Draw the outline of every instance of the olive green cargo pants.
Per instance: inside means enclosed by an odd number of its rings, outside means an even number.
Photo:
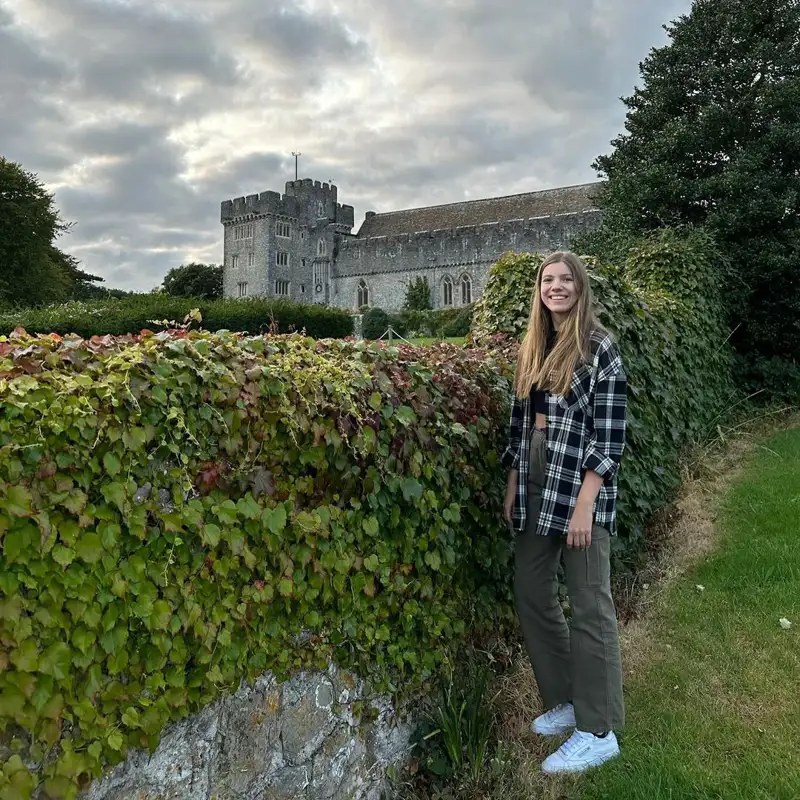
[[[594,526],[590,548],[584,549],[567,548],[565,536],[546,536],[535,534],[544,484],[546,461],[546,440],[544,432],[536,430],[532,434],[526,530],[515,539],[516,554],[514,583],[516,606],[526,646],[545,710],[567,702],[573,702],[578,730],[600,734],[624,726],[624,706],[617,620],[610,585],[610,536],[606,529]],[[572,616],[568,626],[558,598],[558,569],[562,554]]]

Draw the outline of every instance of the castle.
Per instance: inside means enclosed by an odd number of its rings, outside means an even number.
[[[456,307],[468,304],[480,298],[490,266],[508,251],[546,252],[567,247],[574,236],[598,228],[601,214],[591,199],[598,183],[386,213],[368,212],[357,234],[353,234],[354,208],[339,203],[336,185],[303,179],[287,182],[284,195],[271,190],[221,203],[221,221],[224,226],[224,293],[226,297],[265,296],[287,298],[296,302],[325,304],[354,311],[366,305],[392,311],[402,308],[408,285],[418,277],[427,277],[434,308]]]

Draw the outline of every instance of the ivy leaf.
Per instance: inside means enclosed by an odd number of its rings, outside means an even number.
[[[220,504],[213,507],[213,511],[222,524],[227,525],[232,525],[236,524],[238,517],[237,505],[231,500],[229,499]]]
[[[93,564],[99,561],[104,551],[100,537],[95,532],[90,532],[84,534],[79,540],[76,545],[77,555],[84,561],[90,564]]]
[[[279,505],[272,509],[265,509],[261,515],[262,524],[268,531],[275,535],[281,534],[285,529],[287,521],[287,515],[285,506]]]
[[[212,547],[216,547],[220,541],[221,533],[221,529],[216,525],[212,523],[206,523],[201,530],[201,536],[204,542]]]
[[[75,559],[76,555],[75,551],[60,544],[56,544],[51,552],[53,560],[61,566],[66,568]]]
[[[423,489],[422,485],[415,478],[405,478],[401,486],[404,498],[407,502],[413,499],[419,499],[422,497]]]
[[[127,449],[136,452],[144,450],[147,440],[147,434],[143,427],[134,426],[124,431],[122,439]]]
[[[438,551],[426,551],[424,558],[425,562],[435,571],[439,571],[441,567],[441,557]]]
[[[153,605],[153,611],[150,617],[150,622],[152,627],[157,630],[167,630],[172,616],[172,610],[170,604],[164,600],[157,600]]]
[[[107,736],[106,741],[110,748],[115,751],[120,751],[122,748],[124,743],[124,739],[122,735],[118,730],[114,730]]]
[[[292,595],[294,587],[292,580],[283,578],[278,585],[278,590],[280,594],[284,597],[289,597]]]
[[[371,516],[364,519],[362,523],[362,528],[367,535],[374,538],[378,536],[379,530],[379,524],[377,518],[373,516]]]
[[[103,456],[103,464],[108,474],[114,477],[120,473],[122,469],[122,465],[120,460],[114,452],[110,451]]]
[[[373,410],[378,411],[383,404],[383,400],[381,394],[378,392],[373,392],[370,396],[368,401],[369,405]]]
[[[416,420],[416,415],[413,409],[406,405],[400,405],[395,412],[395,416],[404,426],[408,426]]]
[[[239,500],[236,505],[239,512],[245,519],[250,520],[256,519],[261,515],[262,511],[261,507],[256,503],[252,497],[247,497]]]
[[[6,492],[5,498],[0,497],[0,506],[4,507],[10,516],[15,517],[26,517],[31,515],[32,511],[31,505],[32,501],[32,497],[30,492],[27,488],[20,484],[9,486]]]
[[[36,672],[39,664],[39,651],[36,642],[32,639],[26,639],[18,648],[12,649],[9,658],[10,662],[21,672]]]
[[[129,706],[123,713],[121,719],[122,723],[131,729],[139,728],[141,724],[138,712],[135,708]]]
[[[125,485],[117,481],[101,486],[102,493],[107,502],[112,503],[121,511],[124,512],[126,493]]]
[[[377,572],[380,564],[378,556],[374,554],[364,559],[364,564],[365,568],[372,572]]]
[[[45,675],[49,675],[59,681],[64,680],[69,673],[71,665],[71,650],[67,644],[62,642],[58,642],[53,644],[45,650],[40,657],[39,662],[39,671]]]

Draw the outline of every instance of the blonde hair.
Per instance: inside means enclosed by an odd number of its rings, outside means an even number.
[[[585,264],[576,254],[568,251],[557,251],[546,257],[539,269],[533,293],[528,328],[519,351],[515,380],[516,396],[521,399],[529,395],[533,387],[561,395],[568,394],[575,368],[580,361],[588,361],[590,356],[590,338],[593,331],[602,329],[594,309],[591,289]],[[545,356],[548,341],[551,331],[555,329],[550,312],[541,299],[541,281],[546,266],[562,262],[571,270],[577,293],[577,301],[559,328],[553,348],[549,355]]]

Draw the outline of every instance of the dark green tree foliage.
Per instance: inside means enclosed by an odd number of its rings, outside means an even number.
[[[73,295],[77,287],[102,280],[80,270],[75,259],[59,250],[54,244],[56,236],[69,230],[69,226],[61,219],[52,194],[48,193],[36,175],[25,170],[18,164],[0,157],[0,305],[41,305],[65,301]]]
[[[391,320],[388,314],[382,309],[378,308],[374,308],[363,314],[362,327],[362,334],[365,339],[370,340],[377,340],[385,334],[391,324]]]
[[[173,296],[186,297],[196,297],[206,299],[215,299],[223,297],[223,267],[212,264],[205,264],[193,262],[170,270],[163,281],[163,288],[165,292]]]
[[[800,4],[795,0],[696,0],[690,13],[665,27],[671,42],[653,51],[641,66],[642,85],[623,101],[627,107],[626,132],[613,140],[614,152],[596,159],[595,168],[608,179],[597,200],[604,213],[604,227],[595,237],[593,252],[599,252],[616,236],[683,224],[707,226],[731,267],[723,292],[735,332],[733,341],[758,385],[769,372],[784,380],[793,373],[800,348],[800,35]]]
[[[410,283],[408,287],[404,308],[408,310],[422,311],[432,309],[430,287],[426,277],[419,277]]]

